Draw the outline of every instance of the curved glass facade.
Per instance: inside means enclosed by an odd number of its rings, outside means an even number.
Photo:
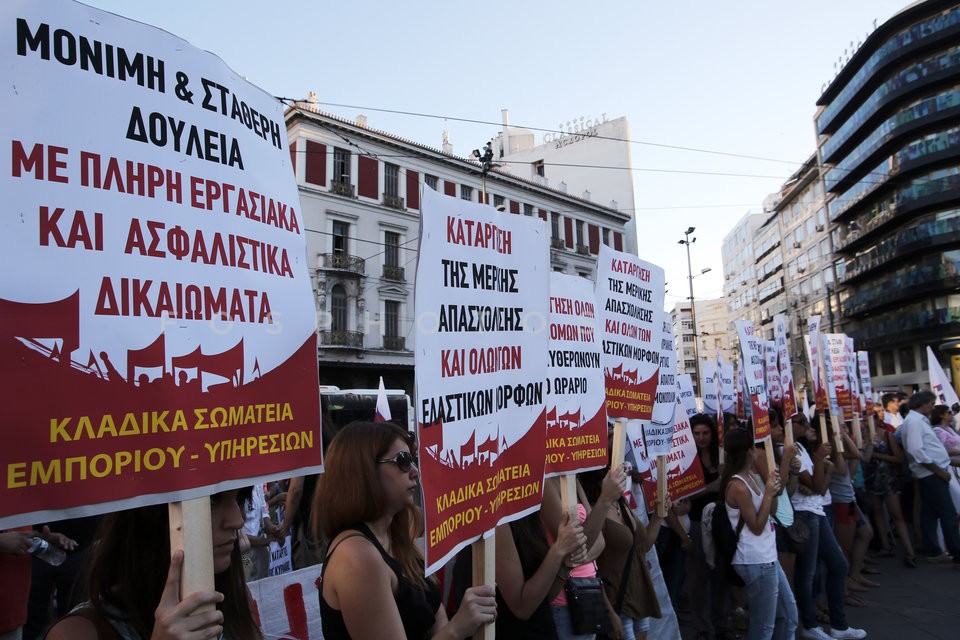
[[[905,215],[934,196],[944,196],[940,200],[953,198],[960,199],[960,166],[954,166],[940,169],[915,177],[885,197],[876,200],[865,206],[840,232],[841,249],[845,247],[899,215]],[[847,201],[843,209],[836,211],[829,205],[831,220],[835,219],[862,199],[882,182],[872,182],[873,175],[867,186],[871,188],[854,201]]]
[[[923,20],[898,32],[877,49],[824,110],[817,120],[817,129],[822,133],[829,133],[829,128],[837,114],[847,105],[852,97],[860,90],[879,68],[904,55],[911,45],[920,46],[922,42],[935,39],[948,29],[960,24],[960,8],[953,8],[943,13]]]
[[[960,249],[929,254],[879,278],[858,286],[854,292],[849,294],[844,302],[843,312],[845,316],[853,316],[884,305],[893,305],[902,300],[945,287],[954,288],[960,285]]]
[[[914,88],[925,86],[932,81],[960,75],[960,45],[930,56],[899,70],[888,80],[879,86],[838,129],[823,146],[822,157],[832,157],[838,148],[843,145],[857,133],[867,120],[876,114],[879,110]]]
[[[848,282],[867,272],[882,266],[889,262],[925,249],[960,242],[960,209],[953,209],[924,215],[854,257],[846,262],[844,272],[844,282]]]
[[[839,287],[836,296],[840,303],[841,328],[866,348],[877,347],[886,351],[900,349],[912,356],[915,345],[949,339],[952,332],[960,335],[960,253],[960,0],[925,0],[903,10],[869,38],[862,65],[825,94],[816,123],[819,133],[819,155],[829,220],[840,223],[833,237],[834,261]],[[884,365],[887,375],[894,371]]]
[[[858,345],[868,349],[881,346],[889,345],[891,337],[896,336],[902,342],[904,338],[918,342],[923,338],[934,338],[954,334],[960,331],[960,295],[944,295],[925,299],[899,308],[896,314],[882,314],[850,324],[849,331],[858,339]]]
[[[956,116],[960,108],[960,84],[946,91],[915,101],[886,120],[852,151],[847,154],[841,163],[826,173],[825,182],[827,190],[833,190],[843,180],[861,165],[863,161],[891,140],[929,122],[934,122],[942,117]],[[830,162],[825,156],[824,161]]]

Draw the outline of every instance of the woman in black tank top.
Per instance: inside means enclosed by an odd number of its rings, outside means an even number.
[[[319,593],[323,633],[325,640],[356,639],[391,639],[462,638],[472,635],[481,624],[492,622],[497,617],[493,586],[468,588],[457,614],[448,622],[435,582],[424,577],[422,557],[413,537],[423,528],[414,498],[419,491],[419,473],[412,452],[410,434],[392,423],[355,422],[340,431],[330,443],[325,456],[325,471],[319,478],[312,509],[314,533],[330,542],[324,561]]]

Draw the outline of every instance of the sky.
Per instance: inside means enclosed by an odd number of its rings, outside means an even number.
[[[571,119],[626,116],[629,122],[640,257],[666,268],[668,308],[688,297],[686,252],[677,241],[693,225],[692,271],[712,270],[694,279],[696,299],[722,297],[721,240],[747,212],[762,212],[762,203],[816,150],[813,117],[821,91],[835,76],[838,61],[850,55],[874,28],[911,3],[907,0],[753,0],[652,2],[648,0],[575,2],[569,0],[471,3],[431,0],[408,2],[305,2],[276,5],[244,0],[167,0],[160,2],[88,0],[87,4],[161,28],[219,56],[230,68],[276,97],[302,99],[315,90],[323,110],[349,118],[366,114],[369,126],[439,149],[443,130],[447,130],[456,154],[465,156],[498,134],[502,108],[509,109],[511,126],[554,129]]]

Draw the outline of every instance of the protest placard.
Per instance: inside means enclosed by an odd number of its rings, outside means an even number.
[[[315,565],[294,571],[273,575],[247,584],[252,601],[254,611],[265,638],[274,639],[323,640],[322,627],[319,605],[319,588],[321,565]]]
[[[426,187],[423,192],[415,307],[417,333],[416,370],[418,435],[424,500],[426,571],[430,575],[464,546],[493,531],[497,525],[539,509],[546,451],[546,388],[549,323],[549,227],[539,219],[501,214],[491,207],[441,195]]]
[[[582,277],[553,272],[550,276],[549,329],[550,336],[547,373],[546,456],[545,476],[575,473],[607,465],[607,428],[604,381],[596,323],[595,301],[592,283]]]
[[[704,475],[688,418],[682,404],[678,402],[675,407],[675,417],[670,449],[666,457],[666,473],[665,480],[666,492],[673,502],[702,491],[705,485]],[[647,448],[642,438],[631,438],[629,444],[638,463],[638,470],[647,482],[642,483],[648,506],[653,506],[657,496],[656,489],[660,483],[661,476],[658,471],[658,466],[652,463],[656,456]]]
[[[3,85],[0,141],[5,147],[2,183],[7,215],[0,224],[0,385],[9,399],[0,423],[5,442],[0,508],[0,528],[197,497],[252,484],[252,478],[314,473],[321,471],[315,306],[305,252],[304,230],[280,103],[227,68],[221,60],[164,31],[77,3],[55,0],[47,2],[6,2],[0,10],[6,45],[0,66]]]
[[[686,415],[688,419],[699,412],[692,383],[692,376],[689,374],[679,374],[677,378],[678,394]]]
[[[607,416],[614,419],[651,420],[659,375],[662,322],[659,314],[662,310],[665,286],[663,269],[629,254],[616,251],[602,244],[598,256],[595,294],[599,311],[603,367],[605,375]]]
[[[765,385],[765,351],[763,342],[754,334],[754,327],[751,321],[735,321],[741,348],[745,394],[750,399],[744,401],[750,403],[755,442],[760,442],[770,436],[769,409],[768,400]]]
[[[763,341],[765,364],[765,380],[768,396],[768,400],[771,405],[782,408],[783,402],[783,396],[778,365],[778,353],[775,341]]]
[[[789,427],[789,421],[798,411],[798,406],[796,398],[789,348],[789,341],[787,329],[786,317],[782,314],[774,316],[774,330],[781,387],[783,399],[783,410],[785,425],[786,443],[793,443],[792,431]]]
[[[831,411],[841,420],[848,421],[853,419],[852,389],[850,383],[850,379],[847,369],[847,355],[846,336],[842,334],[823,333],[821,342],[823,362],[827,375],[826,384]]]

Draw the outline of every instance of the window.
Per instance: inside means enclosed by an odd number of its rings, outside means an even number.
[[[602,240],[602,244],[606,246],[610,246],[610,237],[609,239],[610,230],[606,228],[601,228]]]
[[[399,197],[399,168],[396,164],[384,163],[384,195],[392,197]]]
[[[901,373],[908,373],[916,371],[914,352],[912,345],[907,347],[903,347],[899,349],[899,361]]]
[[[575,235],[577,245],[582,246],[584,245],[584,222],[579,220],[576,223],[576,237]]]
[[[552,238],[559,239],[560,237],[560,215],[556,212],[551,212],[550,216],[551,218],[551,234]]]
[[[333,239],[332,243],[333,247],[333,253],[337,255],[343,255],[348,253],[349,228],[349,224],[341,221],[333,221]]]
[[[461,185],[461,198],[468,201],[472,201],[473,197],[473,188],[469,186],[465,185]]]
[[[387,300],[384,304],[384,335],[387,337],[399,337],[400,302]]]
[[[426,174],[424,177],[425,179],[425,184],[430,188],[436,191],[438,186],[438,177],[433,175]]]
[[[523,214],[526,216],[533,216],[534,214],[534,208],[532,204],[523,203]]]
[[[339,148],[334,148],[333,159],[333,173],[332,178],[333,182],[342,183],[350,183],[351,173],[351,156],[350,151]]]
[[[342,285],[337,284],[332,287],[331,292],[331,331],[347,331],[347,297],[345,289]]]
[[[385,247],[384,254],[384,264],[389,267],[399,267],[399,254],[400,234],[388,231],[384,233],[384,243]]]
[[[880,352],[880,359],[881,375],[891,375],[896,373],[895,367],[894,352],[891,350],[886,350]]]
[[[691,334],[683,334],[682,339],[683,343],[692,343],[696,340],[694,340],[694,336]]]
[[[495,194],[493,197],[493,205],[496,209],[503,206],[505,201],[504,196]]]
[[[541,177],[545,177],[545,165],[543,160],[538,160],[533,163],[533,168],[536,175]]]

